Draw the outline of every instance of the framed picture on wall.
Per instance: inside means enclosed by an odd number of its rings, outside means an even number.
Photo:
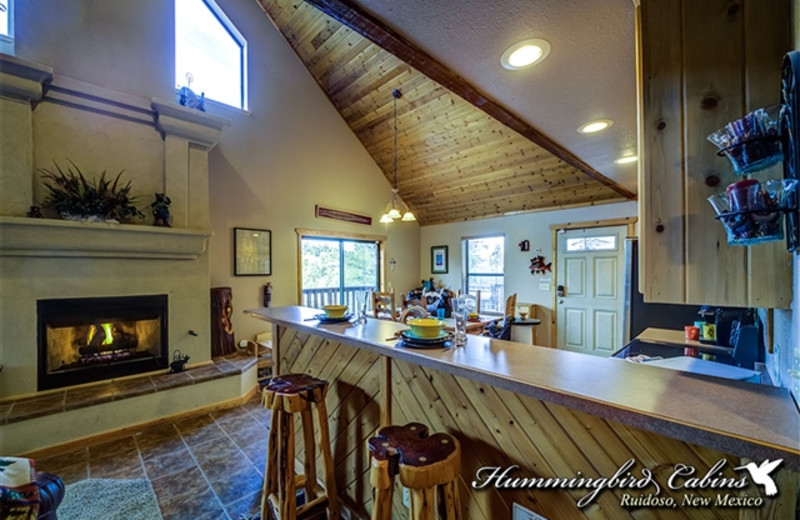
[[[262,229],[234,228],[234,276],[266,276],[271,275],[271,231]]]
[[[444,274],[448,273],[448,246],[435,246],[431,247],[431,273],[436,274]]]

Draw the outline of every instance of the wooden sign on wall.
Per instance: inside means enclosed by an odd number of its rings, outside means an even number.
[[[372,218],[368,216],[360,215],[345,211],[315,205],[315,216],[318,218],[326,218],[344,221],[354,223],[368,225],[372,225]]]

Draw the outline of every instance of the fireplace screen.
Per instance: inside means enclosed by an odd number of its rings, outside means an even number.
[[[37,301],[39,336],[39,375],[38,388],[42,390],[113,378],[161,369],[167,367],[167,295],[41,300]]]

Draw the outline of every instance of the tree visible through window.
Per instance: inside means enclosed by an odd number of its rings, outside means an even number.
[[[475,296],[480,289],[481,295],[481,312],[494,313],[503,313],[505,304],[504,289],[504,236],[499,236],[463,239],[462,244],[464,252],[464,260],[466,276],[466,291]]]
[[[204,93],[206,99],[210,99],[242,109],[247,109],[246,86],[246,41],[227,17],[212,0],[175,0],[175,76],[176,88],[187,86],[198,95]]]
[[[364,241],[338,238],[316,237],[302,237],[301,242],[302,264],[302,304],[311,307],[319,307],[326,304],[347,304],[352,312],[357,311],[357,300],[362,302],[370,290],[377,290],[379,286],[379,244],[373,241]]]

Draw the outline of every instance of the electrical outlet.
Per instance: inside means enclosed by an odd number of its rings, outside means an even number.
[[[402,487],[402,502],[405,507],[410,508],[410,494],[408,488],[404,487]]]
[[[512,512],[512,520],[548,520],[547,518],[540,515],[524,507],[517,503],[513,503]]]

